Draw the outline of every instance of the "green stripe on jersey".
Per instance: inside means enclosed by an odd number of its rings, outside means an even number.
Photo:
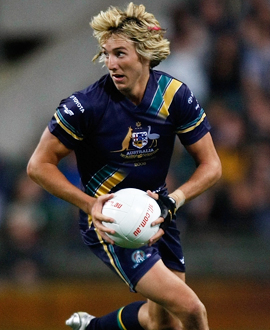
[[[106,165],[100,169],[89,181],[86,187],[86,193],[90,195],[91,196],[96,197],[109,193],[111,190],[113,188],[123,181],[127,175],[123,170],[115,168],[109,165]]]

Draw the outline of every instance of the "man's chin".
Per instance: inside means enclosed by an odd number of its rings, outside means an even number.
[[[124,94],[128,94],[128,90],[129,90],[127,87],[122,84],[115,84],[115,86],[118,90],[120,92]]]

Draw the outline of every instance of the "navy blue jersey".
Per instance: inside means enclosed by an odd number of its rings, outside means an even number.
[[[102,77],[99,81],[61,101],[49,125],[50,132],[56,136],[66,147],[75,151],[77,159],[78,169],[81,177],[83,188],[88,195],[95,197],[127,187],[138,188],[144,190],[160,191],[165,189],[165,181],[168,171],[174,144],[175,136],[178,135],[183,145],[189,145],[195,143],[209,131],[210,127],[204,111],[189,88],[183,83],[162,72],[151,70],[150,76],[142,102],[137,106],[117,90],[109,74]]]
[[[49,129],[66,147],[75,151],[79,171],[84,191],[91,196],[95,197],[129,187],[166,193],[165,181],[168,171],[176,135],[178,135],[183,145],[190,145],[198,141],[209,131],[210,127],[204,111],[200,106],[193,94],[185,84],[162,72],[151,70],[149,79],[142,102],[137,106],[117,90],[109,74],[102,77],[99,81],[61,101],[49,125]],[[81,233],[84,241],[99,258],[119,275],[130,287],[134,291],[138,280],[161,258],[166,266],[181,272],[185,271],[184,259],[180,241],[179,232],[176,227],[175,217],[166,231],[159,241],[150,247],[146,245],[138,249],[126,249],[110,244],[103,240],[99,233],[94,227],[90,216],[80,210],[80,223]]]

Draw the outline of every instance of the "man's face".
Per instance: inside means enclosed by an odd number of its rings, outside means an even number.
[[[103,46],[103,51],[105,58],[105,64],[109,71],[113,81],[117,89],[126,96],[131,99],[136,98],[140,101],[144,93],[149,76],[149,61],[139,57],[135,49],[133,42],[120,36],[112,35],[106,42]]]

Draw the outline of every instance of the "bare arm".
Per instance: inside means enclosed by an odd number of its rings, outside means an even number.
[[[210,133],[207,133],[204,137],[197,142],[191,145],[186,147],[187,151],[188,151],[195,161],[197,166],[194,172],[187,182],[186,182],[173,192],[169,195],[176,199],[178,205],[182,205],[183,202],[191,200],[202,193],[216,183],[219,179],[221,177],[222,171],[221,163],[213,143]],[[184,201],[181,201],[181,197],[185,199]]]
[[[55,196],[64,200],[80,208],[87,214],[92,214],[92,220],[99,231],[102,237],[111,243],[114,242],[105,234],[106,232],[113,233],[115,232],[102,225],[102,221],[107,221],[111,222],[111,219],[102,215],[101,213],[102,207],[106,200],[110,199],[113,195],[105,195],[98,198],[94,198],[88,195],[72,184],[57,167],[61,159],[67,156],[72,151],[67,148],[46,128],[41,138],[39,143],[29,161],[27,168],[27,172],[30,178],[49,192]]]
[[[46,128],[42,136],[38,145],[29,161],[27,168],[27,172],[31,179],[55,196],[60,198],[77,206],[88,213],[89,213],[89,206],[92,206],[94,199],[85,194],[78,188],[69,182],[62,172],[57,167],[61,159],[71,153],[71,150],[67,149],[56,137],[49,132],[48,128]]]
[[[218,156],[211,137],[210,133],[207,133],[204,137],[197,142],[187,147],[186,148],[195,161],[197,166],[196,169],[188,181],[183,184],[177,189],[173,192],[168,195],[176,201],[177,210],[181,206],[187,201],[191,200],[202,193],[216,183],[221,176],[222,170],[220,160]],[[151,245],[160,239],[160,238],[164,233],[163,229],[159,229],[159,230],[150,240],[150,245]],[[153,222],[152,225],[160,224],[164,219],[160,217],[160,218]],[[149,191],[148,190],[148,194],[153,198],[158,199],[158,195]]]

